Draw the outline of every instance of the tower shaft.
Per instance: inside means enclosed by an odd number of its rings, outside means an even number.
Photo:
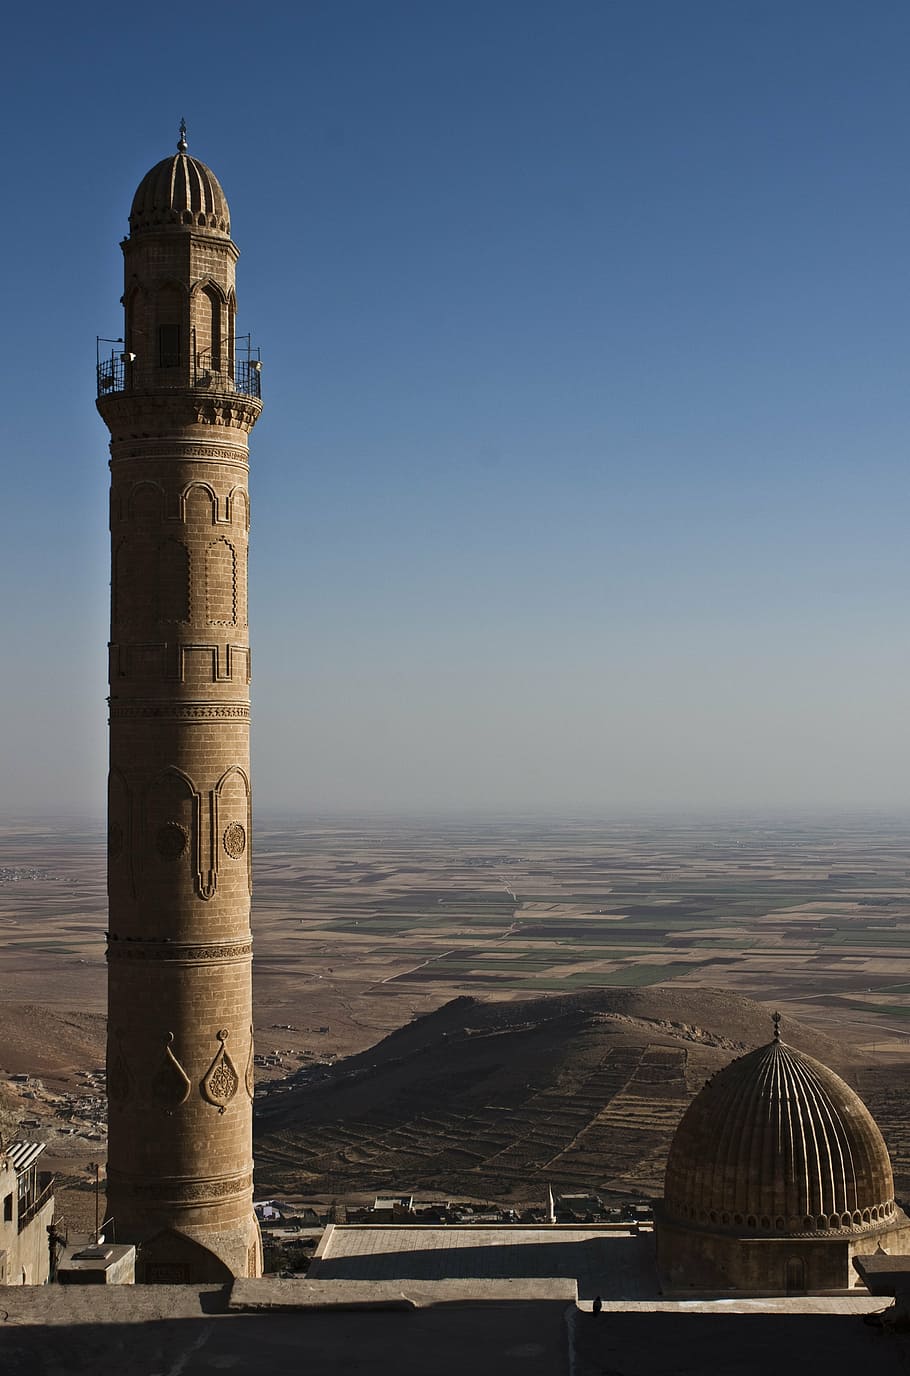
[[[118,1239],[140,1243],[138,1280],[206,1281],[261,1273],[261,1244],[252,1205],[251,806],[249,757],[250,661],[247,608],[248,436],[260,412],[258,373],[235,360],[235,247],[230,238],[226,203],[211,172],[182,151],[149,173],[134,199],[131,236],[125,240],[124,349],[99,366],[99,410],[110,431],[112,587],[110,670],[108,1107],[109,1111],[108,1205]]]

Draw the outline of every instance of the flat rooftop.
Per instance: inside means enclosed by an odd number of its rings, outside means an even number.
[[[232,1287],[148,1286],[5,1287],[0,1298],[0,1370],[19,1376],[179,1376],[262,1376],[262,1372],[302,1372],[318,1376],[357,1371],[405,1376],[569,1376],[707,1376],[757,1376],[804,1371],[833,1376],[906,1376],[910,1359],[910,1336],[862,1321],[886,1308],[886,1301],[867,1297],[708,1301],[612,1301],[595,1317],[588,1301],[577,1307],[571,1298],[573,1283],[555,1280],[388,1282],[239,1280]]]
[[[580,1298],[648,1299],[659,1296],[652,1234],[623,1229],[553,1225],[541,1227],[450,1225],[428,1226],[389,1225],[328,1225],[307,1274],[310,1280],[389,1282],[398,1281],[466,1282],[470,1281],[564,1279],[575,1280]]]

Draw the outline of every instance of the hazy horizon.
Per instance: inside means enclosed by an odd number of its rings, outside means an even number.
[[[191,154],[211,165],[226,191],[238,246],[239,327],[263,347],[263,418],[252,435],[250,604],[253,653],[253,774],[257,810],[371,813],[845,810],[883,812],[908,806],[907,369],[910,90],[906,80],[910,9],[894,0],[749,5],[461,0],[458,5],[322,0],[250,11],[227,0],[214,27],[208,10],[181,10],[179,32],[138,12],[18,9],[6,23],[12,63],[5,88],[9,206],[0,226],[4,283],[8,525],[0,556],[6,600],[0,810],[103,810],[106,766],[107,434],[94,409],[94,336],[121,333],[122,238],[135,185],[172,149],[185,114]],[[239,98],[226,109],[221,73],[237,73]]]

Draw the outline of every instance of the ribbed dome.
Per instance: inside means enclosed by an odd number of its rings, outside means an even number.
[[[187,155],[182,137],[177,153],[156,164],[141,181],[134,196],[129,219],[131,234],[173,226],[184,225],[230,236],[230,213],[224,193],[216,177],[206,165]]]
[[[813,1058],[777,1040],[731,1063],[704,1086],[680,1121],[667,1162],[664,1208],[669,1216],[706,1225],[778,1233],[876,1227],[895,1216],[891,1162],[879,1129],[860,1098],[837,1074]]]

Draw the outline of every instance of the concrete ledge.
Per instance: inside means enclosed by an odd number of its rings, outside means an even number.
[[[511,1280],[460,1279],[456,1280],[379,1282],[349,1280],[311,1281],[304,1279],[236,1279],[232,1286],[228,1304],[230,1312],[341,1310],[412,1310],[444,1306],[491,1304],[495,1305],[547,1301],[573,1305],[577,1299],[576,1281],[557,1278],[535,1278]]]

